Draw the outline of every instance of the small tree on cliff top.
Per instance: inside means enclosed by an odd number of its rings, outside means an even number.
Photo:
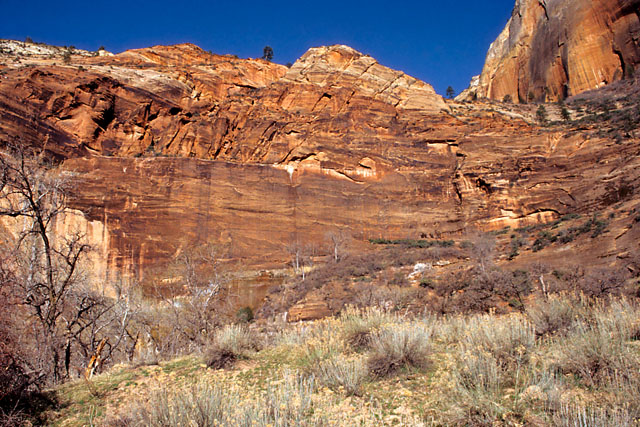
[[[455,95],[455,91],[452,86],[448,86],[448,88],[446,90],[446,96],[450,99],[452,99],[454,96]]]
[[[262,59],[264,59],[268,61],[272,61],[274,54],[273,49],[269,46],[265,46],[263,49],[263,54]]]

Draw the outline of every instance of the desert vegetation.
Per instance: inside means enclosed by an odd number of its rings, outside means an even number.
[[[221,333],[230,351],[245,354],[222,366],[210,365],[207,354],[187,356],[144,367],[119,366],[91,380],[70,382],[59,388],[60,410],[48,413],[52,420],[63,415],[68,426],[89,423],[118,426],[253,425],[388,425],[631,425],[640,417],[637,395],[640,385],[637,367],[640,362],[640,308],[627,298],[594,299],[579,294],[561,293],[528,302],[523,312],[502,315],[490,314],[436,316],[431,314],[415,315],[377,309],[346,308],[340,316],[303,324],[253,325],[251,335],[242,327],[227,327]]]
[[[640,314],[637,303],[640,260],[634,252],[625,258],[626,269],[577,267],[555,268],[539,263],[513,266],[522,256],[581,242],[592,242],[608,234],[616,217],[632,228],[638,224],[637,212],[567,214],[550,223],[464,234],[453,239],[371,238],[365,251],[353,251],[351,238],[341,230],[325,234],[326,248],[309,250],[302,241],[290,246],[291,268],[289,276],[271,292],[254,315],[252,308],[232,304],[229,273],[220,263],[220,247],[203,243],[180,249],[172,261],[142,283],[97,285],[86,278],[92,251],[79,231],[60,239],[54,232],[58,219],[71,213],[66,205],[75,188],[53,162],[40,153],[13,146],[1,155],[0,215],[21,225],[4,241],[0,264],[0,364],[0,419],[3,425],[51,424],[132,426],[231,425],[453,425],[631,425],[638,420]],[[311,293],[335,293],[327,302],[327,318],[308,322],[288,323],[282,314]]]
[[[224,331],[218,328],[233,318],[234,313],[225,302],[228,295],[224,277],[217,265],[215,250],[206,245],[184,250],[167,269],[167,273],[180,278],[180,289],[152,288],[151,295],[144,296],[143,287],[136,283],[124,284],[116,282],[107,286],[90,282],[86,273],[91,267],[89,255],[93,252],[81,231],[72,230],[63,236],[55,235],[56,225],[67,215],[73,215],[66,205],[75,190],[69,179],[58,171],[55,163],[43,153],[17,145],[8,145],[0,157],[0,215],[5,220],[0,258],[0,382],[0,421],[7,425],[20,424],[27,419],[37,420],[43,408],[56,402],[46,390],[75,378],[89,378],[116,362],[125,362],[136,366],[156,363],[160,359],[203,350],[217,344],[225,349]]]

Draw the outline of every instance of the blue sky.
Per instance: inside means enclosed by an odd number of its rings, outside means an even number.
[[[515,0],[474,1],[470,0],[406,2],[375,1],[357,2],[327,0],[320,2],[282,1],[278,2],[228,1],[191,1],[173,2],[162,0],[143,2],[114,0],[101,2],[83,1],[26,1],[0,0],[3,12],[0,16],[0,37],[21,40],[28,36],[36,41],[59,45],[73,45],[79,48],[94,50],[103,45],[112,52],[155,45],[191,42],[215,53],[229,53],[244,57],[260,57],[264,45],[270,45],[275,53],[274,62],[282,63],[293,62],[310,47],[334,44],[345,44],[374,57],[382,64],[405,72],[432,84],[441,95],[450,84],[458,92],[466,87],[472,75],[480,73],[489,44],[495,39],[508,20]]]

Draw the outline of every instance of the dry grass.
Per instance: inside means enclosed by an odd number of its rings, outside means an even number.
[[[614,376],[620,376],[632,382],[640,382],[640,374],[637,368],[640,364],[640,356],[637,345],[632,342],[640,339],[640,309],[625,299],[614,301],[608,306],[598,303],[592,311],[590,318],[577,322],[570,333],[563,339],[555,341],[556,364],[565,373],[576,375],[588,386],[606,386],[611,383]]]
[[[560,427],[623,427],[635,425],[629,414],[623,411],[587,408],[574,405],[562,405],[561,409],[555,418],[555,424]]]
[[[130,426],[171,427],[194,426],[206,427],[221,426],[313,426],[322,424],[322,419],[313,414],[313,403],[311,398],[314,390],[314,380],[287,373],[283,378],[270,384],[266,392],[249,400],[237,390],[214,383],[200,382],[194,385],[170,391],[163,389],[153,391],[147,400],[137,402],[128,412],[110,421],[111,426]]]
[[[545,301],[531,302],[524,313],[499,316],[494,314],[413,319],[373,310],[348,309],[339,317],[296,325],[280,325],[281,331],[258,351],[255,346],[256,337],[240,326],[219,330],[215,344],[240,358],[251,358],[221,371],[209,369],[195,357],[124,371],[113,378],[100,376],[94,380],[102,392],[100,400],[90,396],[83,385],[70,386],[74,394],[63,400],[65,417],[65,425],[103,424],[108,417],[113,425],[217,425],[264,426],[359,425],[363,426],[408,425],[559,425],[563,426],[630,425],[640,420],[640,387],[638,331],[640,327],[640,311],[634,303],[623,299],[600,301],[568,297],[551,297]],[[367,346],[360,346],[351,341],[354,331],[368,333]],[[540,334],[538,325],[557,325]],[[77,402],[91,402],[90,408]]]
[[[368,370],[362,358],[349,359],[341,355],[331,359],[321,362],[313,372],[315,377],[319,383],[332,389],[337,392],[343,392],[348,395],[362,396],[363,385],[367,378]]]

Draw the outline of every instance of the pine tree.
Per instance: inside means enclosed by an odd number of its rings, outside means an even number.
[[[446,90],[446,96],[450,99],[452,99],[454,96],[455,95],[455,91],[452,86],[448,86],[448,88]]]
[[[547,113],[546,109],[544,105],[540,105],[537,110],[536,112],[536,116],[539,123],[543,126],[547,124]]]
[[[263,49],[263,54],[262,59],[264,59],[268,61],[271,61],[273,58],[274,54],[273,49],[269,46],[265,46]]]

